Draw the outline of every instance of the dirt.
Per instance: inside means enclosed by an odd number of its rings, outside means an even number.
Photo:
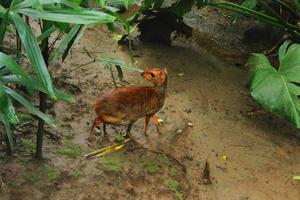
[[[50,67],[57,84],[75,96],[77,103],[56,102],[49,112],[57,122],[57,128],[47,128],[49,132],[59,135],[62,139],[56,141],[46,136],[44,148],[45,161],[41,163],[33,162],[28,154],[18,152],[12,157],[1,157],[0,162],[0,199],[23,200],[45,199],[58,200],[76,199],[80,200],[95,199],[198,199],[246,200],[275,199],[298,199],[300,194],[300,181],[292,180],[292,176],[300,175],[299,138],[295,137],[300,132],[282,119],[265,112],[261,112],[262,108],[250,97],[248,88],[249,82],[248,69],[243,65],[236,65],[222,57],[208,52],[205,45],[194,47],[188,43],[183,43],[179,40],[174,42],[172,46],[146,45],[135,42],[134,58],[140,68],[167,66],[169,74],[168,93],[164,107],[157,115],[164,120],[160,136],[156,132],[155,127],[152,123],[147,139],[143,134],[143,118],[133,125],[132,138],[134,142],[130,142],[124,149],[103,158],[85,159],[83,155],[101,147],[113,144],[116,132],[125,132],[125,126],[109,126],[109,136],[103,138],[99,144],[91,146],[87,140],[94,117],[93,104],[96,98],[105,91],[114,87],[109,71],[100,63],[89,64],[72,71],[78,66],[91,61],[84,49],[96,56],[108,56],[131,63],[127,49],[117,45],[104,27],[90,27],[76,48],[64,63]],[[128,83],[134,85],[148,84],[138,73],[125,69],[124,76]],[[65,140],[73,142],[70,158],[61,151],[66,147]],[[208,162],[211,182],[202,179],[206,161]],[[26,137],[32,139],[36,130],[32,130]],[[78,156],[73,153],[78,146],[81,150]],[[127,83],[118,81],[119,86]]]

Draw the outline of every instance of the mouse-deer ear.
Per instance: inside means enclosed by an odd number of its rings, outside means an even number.
[[[167,76],[168,72],[167,67],[164,67],[163,70],[163,71]]]

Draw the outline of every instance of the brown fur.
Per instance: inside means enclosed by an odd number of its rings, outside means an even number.
[[[133,123],[140,118],[145,117],[151,117],[160,110],[163,106],[166,95],[167,83],[167,72],[166,68],[162,70],[156,69],[145,70],[141,75],[155,85],[151,87],[147,86],[131,86],[118,88],[107,92],[102,95],[96,102],[95,107],[95,111],[97,115],[92,131],[93,133],[94,126],[101,123],[106,124],[114,124],[118,123],[122,121],[129,121],[130,126],[129,124],[128,133],[132,124]],[[145,135],[146,133],[148,124],[146,121],[145,128]]]

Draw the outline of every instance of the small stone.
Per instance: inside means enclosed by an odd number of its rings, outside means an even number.
[[[188,126],[191,127],[193,127],[193,123],[192,122],[188,122]]]
[[[185,109],[184,112],[189,113],[193,112],[192,111],[191,109]]]
[[[177,76],[180,77],[184,76],[184,73],[182,71],[181,73],[177,73]]]
[[[180,129],[177,129],[176,133],[179,134],[180,134],[184,131],[183,130],[179,128]]]

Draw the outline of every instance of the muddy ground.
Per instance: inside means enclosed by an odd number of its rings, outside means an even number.
[[[30,159],[31,155],[35,131],[30,124],[25,126],[18,133],[23,139],[13,157],[0,156],[0,200],[31,200],[40,199],[63,200],[76,199],[80,200],[109,199],[183,199],[200,200],[204,199],[219,200],[259,200],[270,199],[279,200],[286,199],[297,200],[300,195],[300,182],[290,178],[295,175],[300,175],[300,139],[295,137],[299,132],[283,120],[264,111],[249,95],[249,80],[247,66],[232,61],[240,60],[240,54],[233,55],[228,59],[210,51],[207,42],[202,44],[196,37],[197,47],[188,42],[175,41],[172,46],[146,45],[135,42],[134,58],[140,68],[168,66],[169,75],[168,93],[164,108],[157,115],[164,120],[160,135],[157,134],[152,122],[148,139],[143,136],[143,118],[133,126],[132,138],[135,142],[129,142],[123,150],[101,158],[85,159],[84,154],[98,148],[113,144],[116,133],[126,131],[124,126],[109,126],[109,137],[104,137],[99,144],[91,145],[87,139],[95,115],[93,109],[94,100],[105,91],[114,87],[109,71],[102,64],[96,63],[86,65],[74,70],[78,66],[91,61],[85,50],[96,56],[108,56],[131,63],[126,47],[118,46],[104,27],[92,27],[87,29],[86,33],[65,63],[50,67],[56,84],[75,96],[77,103],[71,104],[63,102],[49,103],[50,111],[57,123],[57,128],[49,128],[44,147],[45,161],[39,163]],[[130,85],[148,85],[137,72],[124,69],[124,77]],[[209,163],[210,175],[208,179],[202,179],[206,161]],[[118,81],[119,86],[128,83]]]

